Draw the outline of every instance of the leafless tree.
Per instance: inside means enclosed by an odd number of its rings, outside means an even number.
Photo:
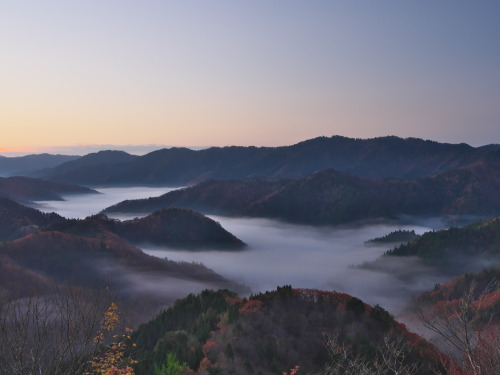
[[[435,342],[436,346],[455,361],[447,361],[443,363],[449,374],[486,375],[500,375],[500,331],[495,320],[498,314],[498,305],[491,304],[491,300],[497,298],[492,294],[499,294],[499,284],[494,280],[481,292],[477,292],[476,284],[472,283],[468,290],[457,300],[449,301],[441,305],[440,311],[426,312],[421,308],[418,315],[424,326],[434,332],[440,340]]]
[[[413,375],[417,374],[421,366],[413,361],[408,361],[408,359],[411,349],[402,336],[392,333],[388,333],[384,338],[383,342],[377,349],[376,360],[372,361],[365,357],[359,354],[354,354],[349,346],[339,343],[337,336],[333,335],[327,337],[327,345],[330,356],[330,360],[321,372],[315,375],[349,375],[353,374],[360,375]]]
[[[94,339],[98,331],[105,312],[112,300],[109,291],[92,291],[68,287],[62,288],[55,288],[48,294],[32,296],[12,301],[4,301],[0,306],[0,375],[14,374],[35,375],[82,374],[87,366],[88,358],[98,349]]]

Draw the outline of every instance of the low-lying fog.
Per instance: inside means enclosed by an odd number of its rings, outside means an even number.
[[[374,260],[384,253],[391,246],[365,246],[364,241],[384,235],[398,229],[413,229],[420,234],[430,229],[423,226],[405,226],[386,224],[374,224],[355,227],[313,227],[289,224],[266,219],[211,217],[221,223],[223,227],[250,245],[246,250],[234,252],[220,251],[210,251],[196,252],[174,249],[164,249],[142,246],[143,250],[149,254],[174,260],[201,262],[227,278],[246,284],[255,292],[270,290],[282,285],[290,284],[294,287],[333,290],[345,292],[372,304],[378,304],[395,313],[401,304],[413,294],[431,289],[435,284],[444,280],[433,277],[404,284],[394,276],[384,273],[350,267]],[[415,268],[420,265],[416,259],[400,261],[399,266]]]
[[[159,196],[178,188],[158,187],[127,187],[125,188],[101,188],[95,189],[101,194],[69,195],[64,197],[65,201],[37,201],[38,206],[36,208],[44,212],[55,212],[64,217],[69,218],[84,218],[88,216],[93,215],[108,207],[124,200],[135,199],[139,199]]]
[[[419,234],[443,226],[443,221],[435,218],[428,221],[405,219],[406,225],[380,223],[338,227],[315,227],[282,223],[274,220],[262,219],[217,217],[211,216],[226,229],[248,244],[248,248],[242,251],[231,252],[225,251],[187,251],[169,248],[155,248],[144,246],[143,250],[152,255],[178,261],[201,262],[227,278],[246,284],[256,293],[274,289],[278,286],[289,284],[298,288],[316,288],[346,292],[372,304],[378,304],[396,314],[403,302],[416,293],[432,289],[436,283],[446,281],[442,277],[430,276],[404,282],[389,274],[350,267],[376,259],[392,246],[364,246],[366,240],[385,235],[397,229],[413,229]],[[43,202],[43,211],[54,211],[68,218],[84,218],[122,200],[157,196],[174,189],[170,188],[135,188],[113,188],[99,189],[101,195],[68,196],[66,201],[56,202]],[[417,259],[405,259],[391,265],[404,273],[405,269],[413,269],[421,267]],[[172,288],[172,280],[168,280],[168,288]],[[122,215],[115,218],[128,219]],[[187,289],[186,294],[193,291]]]

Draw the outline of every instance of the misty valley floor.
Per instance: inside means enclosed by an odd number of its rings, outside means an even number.
[[[445,281],[448,277],[431,274],[414,282],[402,283],[392,275],[351,267],[377,258],[390,248],[386,245],[378,246],[365,246],[364,241],[381,236],[398,229],[413,229],[420,234],[443,224],[435,218],[425,222],[421,219],[410,225],[384,224],[369,224],[353,227],[315,227],[288,224],[268,219],[232,218],[211,216],[226,229],[249,245],[246,250],[234,252],[212,250],[195,252],[169,248],[161,248],[144,245],[143,250],[148,254],[176,261],[201,262],[223,276],[249,286],[253,292],[263,292],[274,289],[278,286],[290,284],[298,288],[312,288],[341,291],[358,297],[371,304],[378,304],[396,314],[404,302],[411,296],[430,289],[437,283]],[[101,194],[97,196],[73,196],[64,201],[49,202],[39,202],[43,211],[54,211],[68,218],[84,218],[122,200],[157,196],[174,189],[170,188],[131,187],[98,189]],[[415,268],[416,264],[405,260],[397,266]],[[179,284],[177,294],[182,297],[185,285]],[[151,280],[136,279],[138,283],[151,284]],[[194,290],[187,286],[185,293],[197,292],[200,286]],[[120,219],[127,219],[131,216],[114,216]],[[170,282],[167,289],[176,289]]]

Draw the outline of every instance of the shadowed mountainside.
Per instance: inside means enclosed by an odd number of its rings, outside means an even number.
[[[64,221],[64,218],[55,213],[43,213],[35,209],[21,205],[7,198],[0,198],[0,241],[14,240],[36,231],[41,227]]]
[[[122,302],[123,309],[130,317],[144,314],[149,317],[158,311],[159,306],[166,306],[181,296],[207,288],[228,288],[246,292],[246,289],[235,283],[228,281],[211,270],[200,264],[170,261],[148,255],[129,244],[111,239],[97,239],[78,236],[53,231],[34,233],[14,241],[0,243],[0,268],[2,272],[0,288],[4,296],[20,296],[28,294],[44,286],[61,284],[92,288],[110,288]]]
[[[73,160],[62,163],[54,167],[49,167],[32,172],[30,175],[34,177],[44,177],[50,175],[60,175],[73,170],[85,170],[88,168],[88,174],[93,169],[105,168],[110,165],[130,161],[138,157],[122,151],[109,150],[99,151],[100,152],[91,153]]]
[[[448,171],[481,160],[500,160],[500,154],[497,149],[483,148],[475,148],[465,144],[447,144],[413,138],[404,139],[393,136],[369,139],[357,139],[335,136],[330,138],[321,137],[301,142],[291,146],[275,147],[214,147],[196,151],[185,148],[161,149],[142,156],[123,160],[111,160],[104,157],[95,161],[87,159],[88,163],[79,166],[77,161],[64,164],[56,168],[37,172],[36,176],[43,177],[58,181],[90,185],[110,186],[117,185],[163,185],[178,186],[210,179],[273,178],[303,177],[324,169],[334,169],[355,175],[372,178],[418,178]]]
[[[482,221],[460,228],[454,227],[444,230],[426,233],[408,244],[404,244],[387,252],[385,256],[415,256],[435,265],[452,262],[454,258],[468,257],[477,259],[482,257],[489,258],[496,258],[500,259],[500,217]]]
[[[484,298],[481,308],[495,313],[493,317],[496,324],[500,324],[500,316],[497,311],[500,311],[500,266],[486,269],[479,272],[471,273],[467,273],[442,284],[437,284],[433,290],[422,294],[412,299],[408,305],[408,310],[415,312],[422,308],[426,312],[442,310],[445,305],[455,303],[467,293],[471,291],[476,302],[479,298]]]
[[[498,215],[500,211],[500,163],[479,162],[435,176],[420,179],[404,180],[389,179],[377,180],[366,179],[333,170],[325,170],[301,179],[273,181],[253,180],[237,180],[207,181],[195,186],[174,191],[155,198],[125,201],[107,208],[102,212],[145,213],[167,207],[182,207],[198,210],[204,213],[274,218],[292,222],[317,225],[328,224],[337,224],[384,217],[391,218],[401,214],[430,215],[457,215],[464,214],[484,216]]]
[[[231,250],[244,248],[245,244],[233,235],[225,230],[219,223],[196,212],[186,209],[169,208],[161,210],[143,218],[123,221],[111,219],[102,214],[91,216],[82,220],[76,219],[66,220],[50,226],[45,230],[55,230],[74,235],[97,238],[113,238],[120,237],[136,244],[149,244],[178,247],[190,249],[214,248]]]
[[[417,281],[419,277],[428,276],[432,274],[438,274],[441,278],[445,275],[449,277],[454,277],[469,272],[476,272],[482,269],[500,264],[500,217],[477,222],[460,228],[454,227],[444,230],[427,232],[410,242],[396,247],[390,250],[373,262],[367,262],[358,267],[375,271],[392,273],[397,275],[402,279],[413,279]]]

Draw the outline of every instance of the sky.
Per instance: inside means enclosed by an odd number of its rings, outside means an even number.
[[[500,142],[500,2],[493,0],[474,1],[454,0],[388,1],[280,0],[228,1],[110,0],[39,1],[3,0],[0,5],[0,154],[44,151],[66,153],[102,148],[155,149],[165,145],[196,147],[236,145],[275,146],[293,144],[313,137],[338,135],[360,138],[384,136],[416,137],[451,143],[465,142],[474,146]]]

